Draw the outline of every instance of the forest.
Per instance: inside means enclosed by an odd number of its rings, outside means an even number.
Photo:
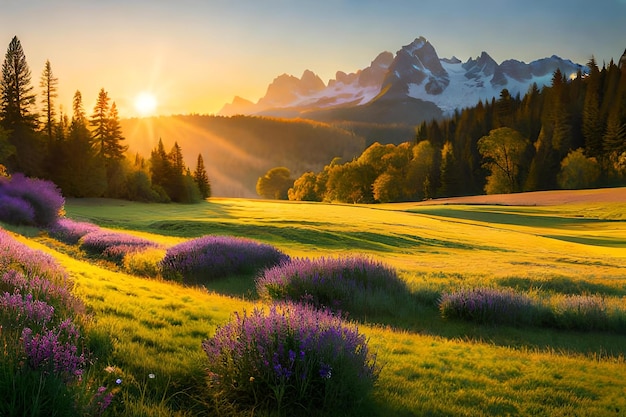
[[[5,174],[20,172],[28,176],[54,181],[66,197],[108,197],[150,202],[166,202],[171,201],[187,203],[197,202],[211,195],[211,185],[206,172],[202,155],[198,154],[194,172],[185,164],[181,148],[176,142],[168,153],[162,141],[152,150],[149,160],[138,154],[131,158],[128,154],[128,146],[124,137],[116,104],[103,87],[99,92],[92,114],[88,115],[85,109],[80,91],[74,92],[71,116],[57,109],[55,101],[58,89],[58,81],[53,72],[50,62],[46,61],[40,80],[41,95],[36,94],[26,56],[18,38],[14,37],[9,44],[2,67],[2,76],[0,80],[0,165]],[[38,98],[41,105],[41,113],[36,112]]]
[[[350,161],[332,160],[319,172],[307,172],[292,182],[284,179],[284,167],[278,167],[259,179],[257,190],[262,196],[282,195],[294,200],[359,203],[417,201],[429,198],[544,190],[619,186],[626,184],[626,64],[611,62],[600,69],[592,56],[587,65],[589,72],[568,79],[557,70],[553,75],[551,85],[540,90],[533,84],[524,97],[512,97],[505,88],[499,98],[457,112],[451,118],[423,123],[417,130],[414,141],[397,144],[374,143],[359,156]]]

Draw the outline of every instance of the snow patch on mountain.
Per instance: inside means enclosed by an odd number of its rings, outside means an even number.
[[[491,83],[490,71],[480,73],[476,72],[468,78],[466,70],[461,62],[452,63],[442,60],[442,65],[448,74],[450,81],[448,86],[439,94],[429,94],[421,84],[410,84],[408,93],[410,97],[432,102],[442,109],[446,116],[452,115],[458,109],[474,106],[480,101],[490,101],[493,97],[498,98],[505,87],[514,98],[519,93],[521,97],[529,90],[529,81],[521,81],[505,75],[505,85],[495,85]],[[551,84],[552,72],[539,77],[535,77],[531,80],[540,87]]]

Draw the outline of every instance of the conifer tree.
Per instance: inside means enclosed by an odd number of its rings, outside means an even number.
[[[169,157],[172,168],[174,174],[182,176],[185,172],[185,168],[184,159],[182,153],[182,149],[176,141],[170,152]]]
[[[5,162],[10,170],[23,172],[28,175],[41,175],[43,152],[41,141],[35,131],[37,127],[37,116],[33,110],[36,100],[31,83],[31,72],[27,63],[25,54],[19,40],[16,35],[11,41],[8,47],[2,67],[2,77],[0,81],[0,113],[1,125],[7,133],[9,143],[15,150]]]
[[[36,99],[31,82],[31,72],[27,63],[26,58],[19,39],[15,36],[11,41],[6,53],[2,68],[2,78],[0,82],[0,114],[3,126],[6,130],[11,131],[24,127],[28,127],[34,129],[36,126],[36,117],[32,110]]]
[[[163,144],[162,139],[159,140],[157,148],[152,150],[150,160],[150,169],[151,181],[154,187],[161,193],[166,195],[171,199],[172,184],[173,170],[169,159]]]
[[[109,100],[108,93],[102,88],[99,92],[97,100],[91,117],[90,124],[94,129],[92,133],[92,139],[98,155],[103,159],[105,159],[106,149],[106,143],[109,130]]]
[[[96,149],[92,146],[92,139],[87,124],[86,114],[83,105],[81,92],[77,90],[74,95],[72,105],[72,116],[67,140],[64,145],[64,157],[63,162],[59,162],[62,166],[63,177],[58,184],[66,196],[83,197],[99,197],[103,195],[106,189],[106,173],[103,161],[97,157]]]
[[[109,110],[105,143],[105,149],[104,156],[107,161],[121,161],[124,157],[124,153],[127,151],[127,147],[121,143],[125,138],[123,136],[116,104],[114,101]]]
[[[604,129],[600,111],[600,72],[593,56],[587,65],[590,69],[590,73],[587,79],[587,90],[585,94],[582,118],[582,130],[585,141],[585,152],[588,156],[595,157],[601,156],[602,152],[602,138]]]
[[[204,164],[203,159],[201,154],[198,154],[196,168],[193,174],[193,177],[197,185],[200,192],[202,198],[205,199],[211,197],[211,187],[210,183]]]
[[[42,89],[42,100],[44,116],[44,130],[47,136],[49,145],[52,141],[56,113],[54,105],[54,100],[57,96],[57,92],[58,78],[54,77],[51,66],[50,61],[47,59],[42,73],[40,82],[40,86]]]

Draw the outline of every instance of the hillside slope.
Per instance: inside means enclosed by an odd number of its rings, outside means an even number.
[[[294,179],[307,171],[319,171],[335,157],[349,160],[361,153],[365,147],[365,140],[349,131],[322,123],[300,120],[289,120],[243,116],[226,117],[189,115],[122,120],[122,128],[131,152],[137,152],[147,158],[161,139],[168,152],[176,142],[181,146],[186,164],[194,170],[198,154],[202,154],[211,184],[214,196],[244,197],[252,198],[257,196],[255,190],[257,179],[273,167],[284,166],[290,169]]]

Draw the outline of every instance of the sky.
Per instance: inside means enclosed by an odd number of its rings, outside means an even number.
[[[498,63],[509,58],[526,62],[554,55],[585,65],[593,55],[600,65],[612,59],[617,61],[626,48],[626,0],[473,0],[105,0],[2,0],[0,7],[0,48],[2,60],[13,35],[19,37],[32,73],[32,84],[39,92],[39,82],[45,62],[49,59],[54,74],[59,80],[57,102],[71,115],[71,99],[77,89],[81,92],[86,111],[90,115],[100,89],[104,88],[117,106],[121,117],[140,117],[134,105],[136,97],[143,91],[153,95],[158,103],[153,114],[214,114],[237,95],[255,102],[264,95],[273,79],[284,73],[300,77],[306,68],[313,71],[325,82],[335,77],[336,71],[353,72],[368,66],[380,52],[389,51],[394,53],[421,35],[431,42],[441,59],[455,56],[463,61],[487,51]]]

